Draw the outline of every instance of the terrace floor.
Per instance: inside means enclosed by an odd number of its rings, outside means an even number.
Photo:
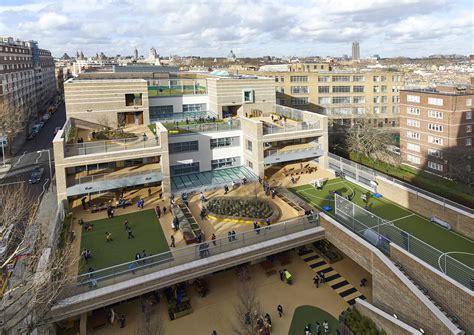
[[[255,283],[256,291],[262,312],[270,314],[272,321],[272,335],[288,335],[295,310],[299,306],[306,305],[318,307],[337,319],[340,313],[350,306],[329,283],[321,285],[319,289],[315,287],[312,280],[314,272],[295,251],[287,252],[291,262],[284,267],[294,276],[294,282],[291,286],[281,281],[277,273],[268,275],[260,264],[255,264],[250,267],[251,280]],[[170,335],[193,334],[210,334],[214,329],[219,334],[231,334],[235,323],[235,314],[237,279],[235,269],[213,274],[205,277],[209,288],[209,293],[203,298],[197,294],[194,284],[188,285],[187,292],[194,312],[176,320],[170,321],[166,307],[166,300],[163,296],[160,303],[152,309],[152,319],[162,323],[165,329],[165,333]],[[136,300],[114,306],[114,312],[119,316],[124,314],[127,320],[125,328],[119,328],[117,321],[114,325],[108,324],[96,330],[89,329],[88,334],[105,335],[140,334],[139,328],[143,325],[143,317],[140,298]],[[331,264],[338,272],[371,301],[371,280],[369,274],[349,258],[345,257],[342,261]],[[359,287],[358,283],[361,278],[369,278],[368,287]],[[279,318],[276,308],[278,304],[282,304],[284,311],[283,317]],[[316,321],[323,322],[318,318],[320,314],[315,313],[311,321],[313,328]],[[72,329],[58,332],[63,335],[75,334]],[[302,334],[304,330],[298,328],[299,332],[290,334]],[[276,262],[276,269],[282,266]]]

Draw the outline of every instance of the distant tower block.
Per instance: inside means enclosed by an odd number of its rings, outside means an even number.
[[[138,51],[136,47],[134,50],[134,59],[137,60],[138,58]]]
[[[353,42],[352,45],[352,60],[359,60],[360,58],[360,49],[359,42]]]

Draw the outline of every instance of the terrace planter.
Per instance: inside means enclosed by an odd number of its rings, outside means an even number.
[[[255,220],[264,221],[270,218],[270,222],[277,222],[280,216],[280,209],[272,202],[266,199],[256,198],[254,199],[246,197],[227,197],[216,197],[211,199],[207,204],[208,211],[215,217],[221,219],[230,219],[251,221]]]

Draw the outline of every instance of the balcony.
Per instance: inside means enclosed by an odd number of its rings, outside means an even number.
[[[294,146],[290,146],[286,148],[278,149],[272,149],[265,151],[264,164],[271,164],[287,162],[298,160],[309,159],[319,157],[323,155],[324,151],[320,144],[310,144],[312,145]]]
[[[168,130],[170,136],[188,134],[194,133],[217,132],[237,130],[240,130],[240,120],[236,119],[232,119],[230,120],[217,120],[214,122],[202,122],[204,123],[188,121],[190,122],[183,122],[167,123],[163,124]]]
[[[94,141],[72,144],[66,144],[64,150],[65,157],[69,157],[105,153],[118,152],[128,150],[148,148],[161,146],[160,145],[159,137],[137,136],[123,139],[119,139],[98,141]]]
[[[148,184],[162,181],[163,177],[160,169],[153,170],[116,174],[107,173],[81,177],[74,180],[66,190],[67,196],[73,196],[91,193],[101,192],[106,190],[119,189],[132,186]]]
[[[319,240],[324,239],[324,229],[319,226],[319,216],[315,214],[290,220],[272,225],[270,229],[262,228],[260,234],[256,234],[253,229],[236,234],[236,240],[229,242],[227,237],[215,239],[215,243],[205,242],[144,258],[139,265],[135,261],[96,271],[91,274],[79,275],[66,285],[61,294],[60,301],[51,309],[51,317],[55,320],[59,320],[98,308],[148,292],[211,273],[230,267],[264,257]],[[97,286],[91,287],[91,276],[97,282]]]

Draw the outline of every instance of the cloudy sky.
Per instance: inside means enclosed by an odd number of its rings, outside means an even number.
[[[150,47],[154,46],[161,55],[177,54],[181,55],[226,56],[232,48],[238,57],[270,55],[284,56],[289,55],[334,55],[351,54],[351,41],[360,41],[362,57],[380,53],[381,57],[394,56],[421,56],[439,53],[474,54],[474,2],[469,0],[266,0],[93,0],[0,0],[0,34],[39,41],[40,47],[52,50],[54,56],[60,56],[65,52],[72,56],[76,50],[82,50],[87,56],[102,51],[108,55],[130,55],[136,45],[141,54],[147,54]]]

